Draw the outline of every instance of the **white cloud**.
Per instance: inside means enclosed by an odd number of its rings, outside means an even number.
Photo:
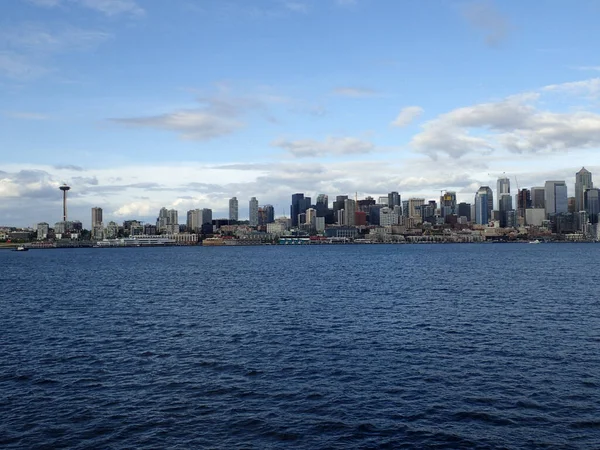
[[[542,88],[543,91],[551,91],[565,93],[572,95],[581,95],[594,97],[600,95],[600,78],[594,78],[592,79],[584,80],[559,84],[549,85]]]
[[[273,146],[283,148],[295,157],[321,157],[331,155],[342,155],[363,154],[372,152],[376,146],[370,142],[351,137],[328,137],[322,142],[311,139],[298,140],[292,141],[279,139],[271,143]]]
[[[581,112],[558,113],[538,109],[536,104],[539,94],[531,93],[526,95],[512,96],[500,101],[479,104],[455,109],[423,124],[422,131],[413,137],[410,145],[418,152],[423,153],[435,158],[441,154],[457,158],[470,153],[489,154],[494,151],[507,150],[514,153],[548,153],[600,147],[600,115],[592,112]],[[578,89],[582,86],[596,86],[592,83],[571,83],[543,88],[542,91]]]
[[[208,140],[230,134],[242,127],[243,123],[233,119],[211,112],[196,110],[187,110],[156,116],[133,118],[129,118],[111,119],[112,121],[130,126],[144,127],[162,129],[178,132],[183,139],[196,140]]]
[[[405,127],[411,123],[423,113],[423,108],[416,106],[410,106],[402,109],[396,118],[391,124],[392,126],[397,127]]]
[[[368,88],[356,87],[338,87],[333,90],[333,94],[340,96],[357,98],[372,97],[377,95],[377,92],[373,90]]]

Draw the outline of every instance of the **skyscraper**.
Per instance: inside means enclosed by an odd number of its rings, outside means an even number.
[[[568,213],[568,206],[567,187],[565,181],[546,181],[545,186],[545,209],[546,217],[553,214]]]
[[[585,209],[584,202],[584,192],[588,189],[593,189],[592,173],[584,168],[575,174],[575,208],[577,212]]]
[[[478,192],[484,190],[485,190],[487,197],[488,206],[487,208],[486,225],[491,218],[492,218],[492,214],[494,202],[494,198],[492,189],[488,186],[481,186],[478,191]]]
[[[502,194],[510,194],[510,182],[509,178],[505,177],[500,177],[497,181],[497,190],[498,206],[498,210],[501,210],[500,205],[500,198]]]
[[[236,197],[232,197],[229,201],[229,220],[232,221],[238,221],[239,216],[238,213],[238,201]]]
[[[356,203],[355,201],[347,198],[344,202],[344,225],[351,226],[355,226],[355,221]]]
[[[91,210],[91,226],[92,230],[96,227],[102,226],[103,218],[103,212],[102,208],[98,207],[93,207]]]
[[[389,193],[388,194],[388,202],[387,206],[391,209],[392,209],[396,206],[401,206],[401,197],[398,192],[394,191],[393,191]]]
[[[513,226],[513,224],[508,221],[509,212],[512,211],[512,196],[508,193],[500,193],[498,201],[499,205],[500,221],[500,226],[502,227]]]
[[[291,225],[296,228],[299,224],[299,214],[305,214],[306,210],[310,207],[311,201],[311,197],[304,197],[304,193],[297,193],[292,195],[292,203],[290,207],[291,221]]]
[[[531,195],[531,208],[545,208],[545,187],[532,187],[530,197]]]
[[[444,217],[456,214],[457,210],[456,192],[452,191],[448,191],[440,196],[440,200],[441,216]]]
[[[592,224],[595,224],[599,222],[600,204],[600,190],[596,188],[588,189],[584,192],[584,207],[589,219]]]
[[[489,194],[491,190],[487,185],[480,187],[475,196],[474,204],[475,208],[475,223],[483,225],[487,225],[489,221],[490,214],[491,212],[489,206]]]
[[[254,227],[259,225],[258,224],[258,200],[254,197],[252,197],[249,202],[249,225]]]

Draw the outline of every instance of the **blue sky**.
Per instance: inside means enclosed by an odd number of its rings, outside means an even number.
[[[334,0],[5,0],[0,5],[0,225],[32,225],[39,221],[58,222],[61,213],[59,184],[71,184],[70,217],[89,225],[91,206],[102,206],[106,220],[154,220],[161,206],[178,209],[182,221],[188,209],[210,207],[218,217],[226,215],[228,197],[238,196],[241,216],[247,215],[247,201],[255,195],[261,204],[274,204],[278,214],[289,209],[291,193],[378,196],[396,189],[405,199],[414,196],[435,199],[441,189],[456,190],[460,201],[471,201],[479,185],[495,186],[495,179],[504,172],[522,187],[541,185],[547,179],[565,179],[573,195],[574,173],[584,165],[595,174],[600,168],[596,154],[600,144],[600,59],[598,55],[600,4],[594,0],[566,1]]]

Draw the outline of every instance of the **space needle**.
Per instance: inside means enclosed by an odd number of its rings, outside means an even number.
[[[64,184],[59,187],[59,189],[64,192],[63,193],[63,222],[67,222],[67,191],[71,190],[69,185]]]

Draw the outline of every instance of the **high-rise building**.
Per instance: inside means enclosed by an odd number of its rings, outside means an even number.
[[[486,223],[492,218],[492,214],[494,202],[494,197],[492,189],[488,186],[481,186],[478,192],[482,190],[482,189],[486,191],[488,204],[487,214],[487,218]]]
[[[315,208],[317,211],[317,216],[320,217],[324,217],[327,215],[328,211],[328,196],[325,194],[320,194],[317,196]]]
[[[526,189],[522,189],[518,191],[517,198],[517,217],[524,218],[525,216],[525,210],[532,207],[532,203],[531,194],[530,190]]]
[[[457,209],[457,215],[460,217],[466,217],[467,221],[470,222],[472,217],[471,214],[471,204],[463,202],[462,202],[458,204]]]
[[[583,167],[580,171],[576,173],[575,180],[575,210],[578,212],[585,209],[584,204],[584,192],[588,189],[593,189],[592,173],[587,170]]]
[[[568,204],[567,187],[565,181],[546,181],[545,186],[545,212],[547,217],[554,214],[568,213]]]
[[[456,196],[456,192],[452,191],[448,191],[440,196],[440,202],[441,214],[442,218],[452,215],[456,214],[457,204]]]
[[[200,211],[201,210],[197,209],[187,211],[186,218],[186,225],[187,231],[192,232],[197,232],[201,224],[200,221]]]
[[[351,226],[355,226],[355,222],[356,202],[350,199],[345,199],[344,202],[344,225]]]
[[[512,196],[508,193],[501,193],[499,196],[499,203],[498,208],[499,206],[500,220],[500,227],[514,226],[508,220],[509,212],[512,211]]]
[[[530,191],[531,201],[531,208],[545,208],[545,187],[532,187]]]
[[[256,197],[252,197],[249,202],[249,225],[253,227],[259,226],[258,225],[258,201]]]
[[[299,214],[305,214],[306,210],[311,206],[311,197],[304,197],[303,193],[292,194],[292,203],[290,207],[291,221],[291,225],[296,228],[300,223],[304,223],[299,221]]]
[[[102,226],[103,218],[103,212],[102,208],[98,207],[93,207],[91,210],[91,228],[94,229],[95,227]]]
[[[600,206],[600,189],[596,188],[588,189],[584,192],[584,208],[588,215],[589,220],[592,224],[596,224],[599,222]]]
[[[475,223],[482,225],[486,225],[488,224],[491,212],[489,205],[489,196],[490,190],[488,186],[480,187],[475,196],[474,204],[475,206]]]
[[[274,222],[274,207],[271,205],[265,205],[259,208],[258,212],[258,216],[259,226],[265,226],[269,224]]]
[[[200,212],[200,225],[202,226],[208,224],[212,224],[212,209],[208,208],[203,208]]]
[[[238,200],[236,197],[232,197],[229,201],[229,220],[232,221],[238,221],[239,219],[239,205]]]
[[[377,204],[384,205],[384,206],[388,206],[388,204],[389,198],[386,196],[380,196],[378,199],[378,200]]]
[[[420,207],[425,204],[425,199],[421,198],[412,198],[408,200],[408,217],[413,218],[421,218],[421,212]]]
[[[505,177],[500,177],[497,181],[497,190],[498,206],[498,210],[502,210],[500,208],[500,196],[503,194],[510,194],[510,182],[509,178]]]
[[[168,210],[164,206],[160,211],[156,223],[157,231],[160,233],[176,234],[179,233],[178,215],[178,211],[173,209]]]
[[[49,229],[49,224],[47,223],[43,222],[37,224],[37,239],[39,240],[43,240],[47,238],[48,237]]]
[[[396,206],[401,206],[401,197],[398,192],[394,191],[388,193],[388,201],[387,206],[392,209]]]
[[[398,224],[398,217],[396,213],[394,213],[393,209],[385,206],[380,209],[379,214],[379,222],[380,226],[384,226],[384,227]]]
[[[306,211],[306,223],[311,224],[311,226],[314,222],[317,216],[317,210],[314,208],[308,208]]]

